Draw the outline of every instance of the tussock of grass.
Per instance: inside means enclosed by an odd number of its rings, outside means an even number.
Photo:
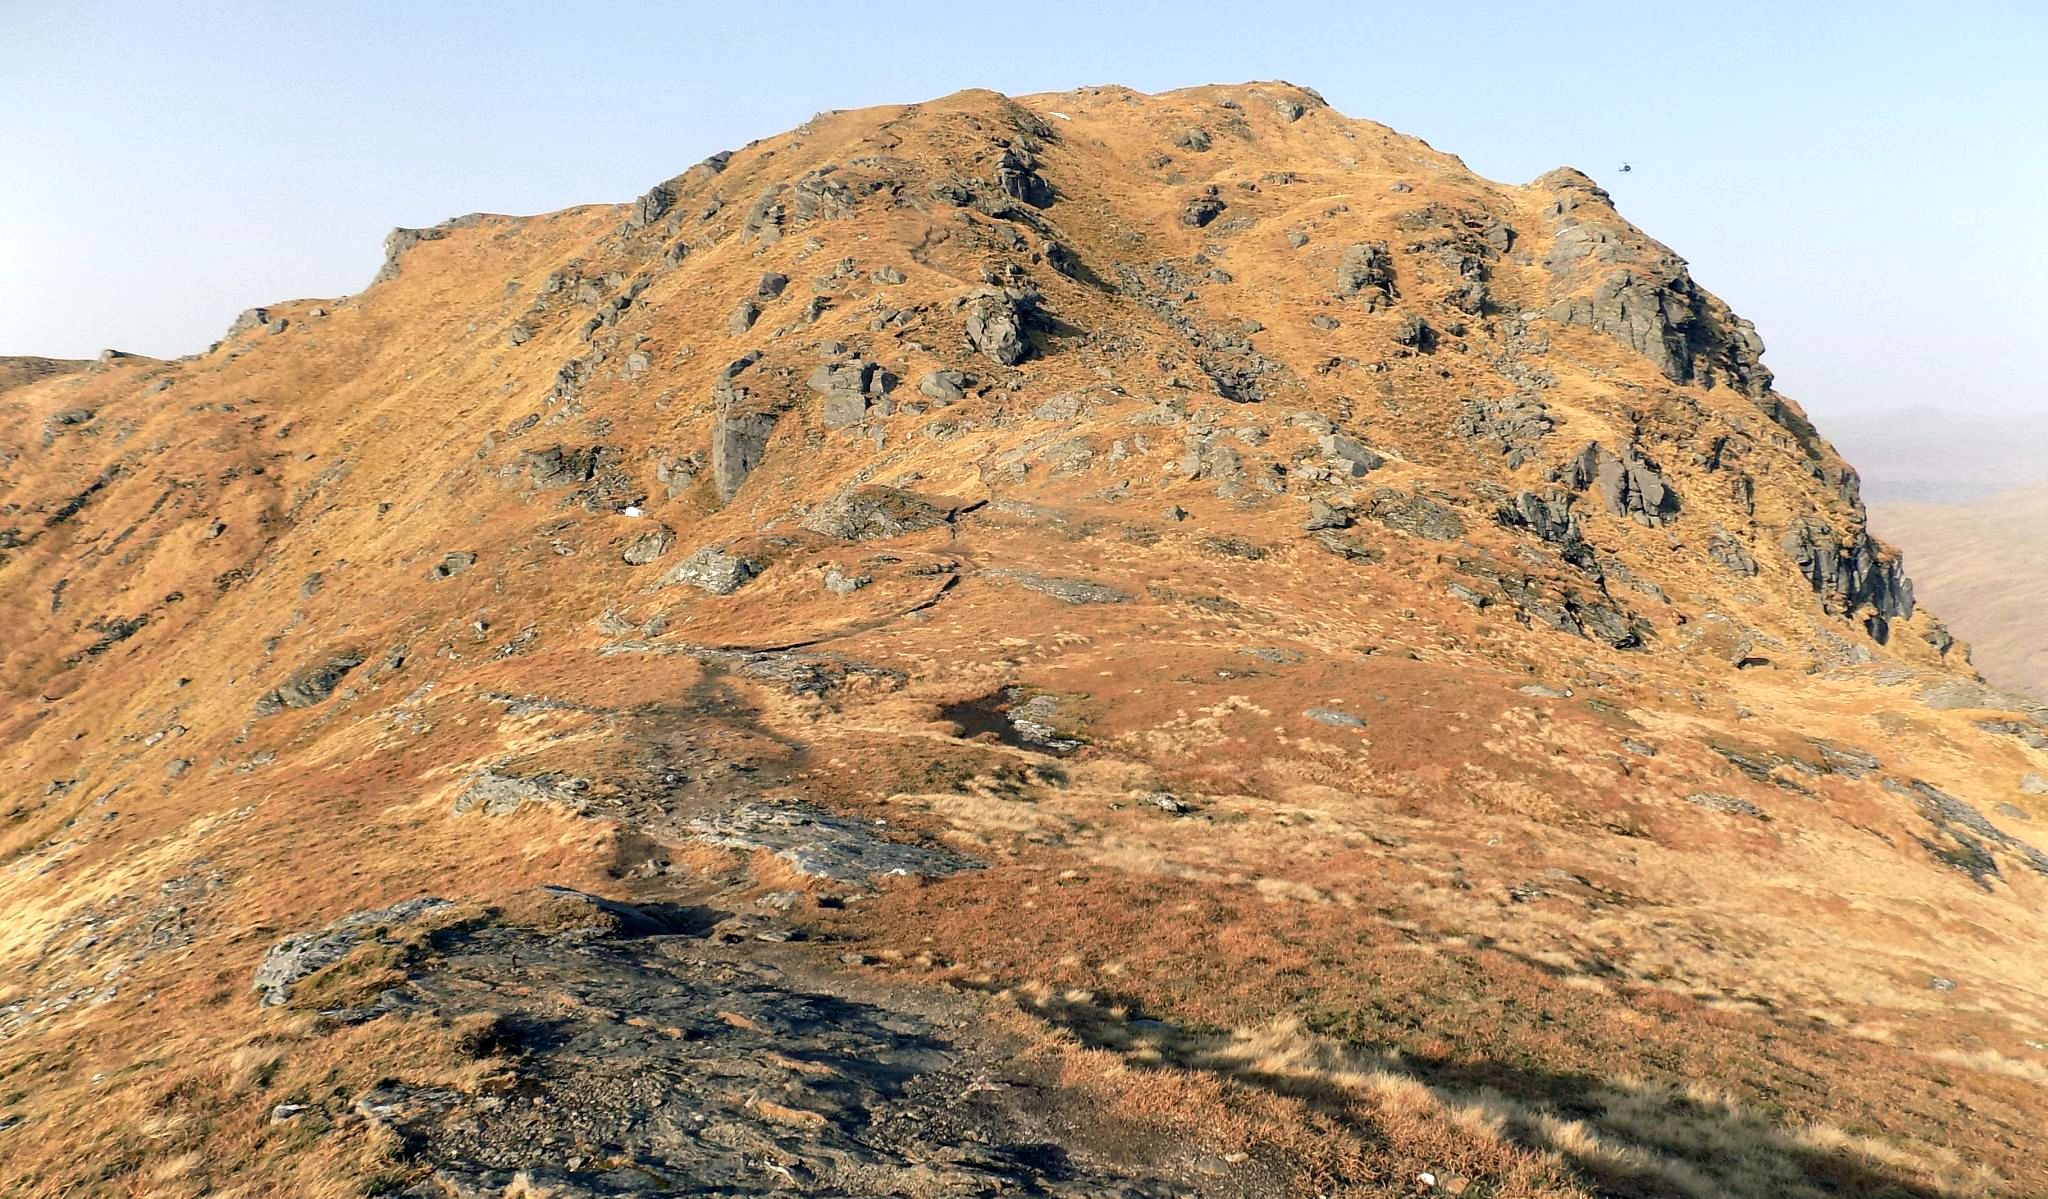
[[[2048,1085],[2048,1062],[2038,1058],[2019,1058],[1988,1049],[1975,1051],[1947,1050],[1929,1051],[1924,1055],[1934,1060],[1962,1066],[1973,1070],[1999,1074],[2036,1084]]]

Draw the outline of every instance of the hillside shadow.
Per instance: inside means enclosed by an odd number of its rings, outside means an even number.
[[[1134,1015],[1136,1004],[1118,1004],[1115,1014],[1100,1001],[1077,1002],[1055,995],[1026,1003],[1027,1010],[1095,1049],[1113,1051],[1134,1067],[1201,1073],[1303,1104],[1373,1148],[1390,1144],[1380,1116],[1436,1118],[1452,1135],[1468,1135],[1485,1117],[1518,1147],[1555,1153],[1597,1194],[1606,1199],[1954,1199],[1965,1192],[1929,1184],[1905,1169],[1871,1155],[1857,1137],[1795,1128],[1734,1104],[1652,1085],[1628,1084],[1580,1072],[1534,1070],[1498,1060],[1471,1062],[1379,1052],[1334,1041],[1291,1022],[1252,1034],[1198,1032]]]

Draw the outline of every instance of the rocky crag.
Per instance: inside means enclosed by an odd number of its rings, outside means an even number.
[[[2048,1055],[2039,907],[2048,890],[2048,711],[1985,684],[1868,526],[1856,474],[1772,381],[1758,335],[1576,170],[1502,186],[1428,147],[1277,82],[1144,95],[1114,87],[832,113],[664,180],[633,202],[395,231],[365,292],[252,308],[192,358],[0,362],[0,733],[0,1189],[23,1194],[892,1194],[2023,1195],[2048,1188],[2034,1144]]]

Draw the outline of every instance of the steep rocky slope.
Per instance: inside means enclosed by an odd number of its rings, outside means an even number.
[[[1973,644],[1975,665],[1993,682],[2048,697],[2048,619],[2040,600],[2048,583],[2048,483],[2006,492],[1968,504],[1889,504],[1872,510],[1872,519],[1887,537],[1910,550],[1922,564],[1929,595]]]
[[[117,358],[0,389],[0,579],[13,634],[1,641],[0,1189],[27,1194],[904,1194],[2023,1195],[2048,1187],[2033,1144],[2042,1114],[2045,714],[1980,682],[1866,524],[1855,474],[1771,382],[1758,336],[1574,170],[1510,187],[1285,83],[1143,95],[1115,88],[835,113],[669,178],[633,203],[399,231],[363,294],[251,309],[207,353],[174,362]]]

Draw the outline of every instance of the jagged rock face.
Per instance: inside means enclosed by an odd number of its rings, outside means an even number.
[[[1527,529],[1543,541],[1558,547],[1561,557],[1567,562],[1584,569],[1592,568],[1594,556],[1584,539],[1583,527],[1577,513],[1572,510],[1572,494],[1557,488],[1547,488],[1540,492],[1526,490],[1518,491],[1499,512],[1499,519],[1505,524]]]
[[[710,457],[714,492],[721,502],[731,501],[748,475],[762,462],[770,437],[780,413],[775,409],[762,410],[759,405],[751,403],[748,389],[734,381],[760,358],[755,351],[730,363],[712,388],[715,413],[711,436]]]
[[[1695,286],[1683,260],[1617,218],[1609,195],[1580,173],[1566,169],[1535,181],[1555,198],[1543,213],[1552,226],[1552,244],[1544,265],[1552,274],[1550,319],[1583,326],[1621,341],[1675,383],[1723,381],[1761,401],[1769,394],[1771,375],[1760,363],[1763,346],[1753,327]]]
[[[1716,526],[1709,540],[1708,552],[1717,562],[1738,575],[1749,577],[1756,575],[1759,570],[1756,560],[1743,543],[1724,529]]]
[[[1147,95],[1111,88],[836,112],[660,181],[633,202],[394,233],[379,281],[355,297],[272,304],[207,354],[0,371],[0,681],[0,898],[26,929],[0,946],[3,1161],[48,1191],[449,1189],[629,1193],[677,1176],[735,1189],[1151,1189],[1154,1141],[1090,1139],[1167,1091],[1175,1143],[1242,1140],[1165,1171],[1172,1193],[1385,1193],[1454,1149],[1471,1193],[1587,1195],[1652,1184],[1598,1171],[1639,1160],[1701,1192],[1798,1194],[1815,1175],[1801,1130],[1849,1124],[1919,1148],[1828,1151],[1828,1194],[1941,1193],[1939,1161],[1986,1161],[2018,1196],[2048,1189],[2022,1144],[2042,1111],[2016,1079],[1961,1064],[2012,1054],[2043,1018],[2035,842],[2048,725],[1977,682],[1864,519],[1856,476],[1771,382],[1756,335],[1575,171],[1506,186],[1288,84]],[[868,1071],[854,1103],[798,1056],[767,1061],[762,1026],[812,1038],[840,1070],[865,1044],[788,1015],[780,997],[844,993],[949,980],[947,1018],[1014,1031],[1047,1064],[1034,1092],[976,1126],[1009,1139],[1035,1104],[1060,1134],[953,1175],[905,1153],[967,1153],[953,1125],[904,1132],[891,1111],[945,1109]],[[732,914],[717,954],[687,935],[569,938],[486,912],[549,881]],[[1700,1081],[1787,1107],[1711,1130],[1769,1158],[1768,1185],[1643,1133],[1627,1113]],[[927,1087],[968,1086],[995,1050],[902,1020],[876,1042]],[[287,1028],[241,991],[269,944],[299,928],[325,948],[289,966],[288,1009],[369,988]],[[654,1106],[592,1047],[625,1039],[721,1115],[716,1129]],[[431,893],[472,915],[431,934],[339,934],[338,917]],[[1363,1061],[1409,1073],[1311,1112],[1299,1096],[1370,1075]],[[242,1173],[181,1174],[180,1155],[258,1144]],[[1192,1031],[1254,1025],[1314,1015],[1266,1047]],[[1376,1115],[1393,1093],[1447,1096],[1440,1114]],[[1562,1102],[1596,1128],[1528,1142]],[[305,1105],[319,1136],[266,1124],[273,1105]],[[800,1129],[824,1158],[781,1157],[774,1128]],[[762,1080],[769,1094],[690,1074],[704,1064]],[[1951,1009],[1922,983],[1938,966],[1968,1000]],[[1843,1035],[1845,1027],[1911,1029],[1911,1046]],[[234,1063],[276,1047],[278,1072]]]
[[[714,427],[711,454],[714,489],[721,500],[731,501],[745,479],[761,462],[777,417],[772,413],[721,413]]]
[[[1643,458],[1632,444],[1617,455],[1597,443],[1589,443],[1552,477],[1576,490],[1595,488],[1608,512],[1654,527],[1679,514],[1680,503],[1656,465]]]
[[[675,193],[666,186],[656,185],[638,199],[634,204],[628,219],[630,227],[642,228],[657,222],[673,207],[676,199]]]
[[[1363,296],[1368,310],[1375,310],[1388,306],[1397,298],[1393,262],[1385,243],[1374,242],[1355,245],[1347,249],[1338,267],[1337,280],[1338,294],[1348,296]]]
[[[1012,148],[1004,151],[996,171],[996,183],[1003,193],[1038,208],[1047,208],[1054,202],[1055,194],[1050,184],[1036,173],[1035,162],[1029,153]]]
[[[1914,610],[1912,587],[1897,556],[1885,552],[1859,527],[1845,537],[1821,521],[1806,517],[1786,532],[1783,545],[1812,587],[1831,607],[1852,614],[1867,607],[1878,622],[1871,626],[1876,639],[1885,640],[1888,619],[1912,617]]]

